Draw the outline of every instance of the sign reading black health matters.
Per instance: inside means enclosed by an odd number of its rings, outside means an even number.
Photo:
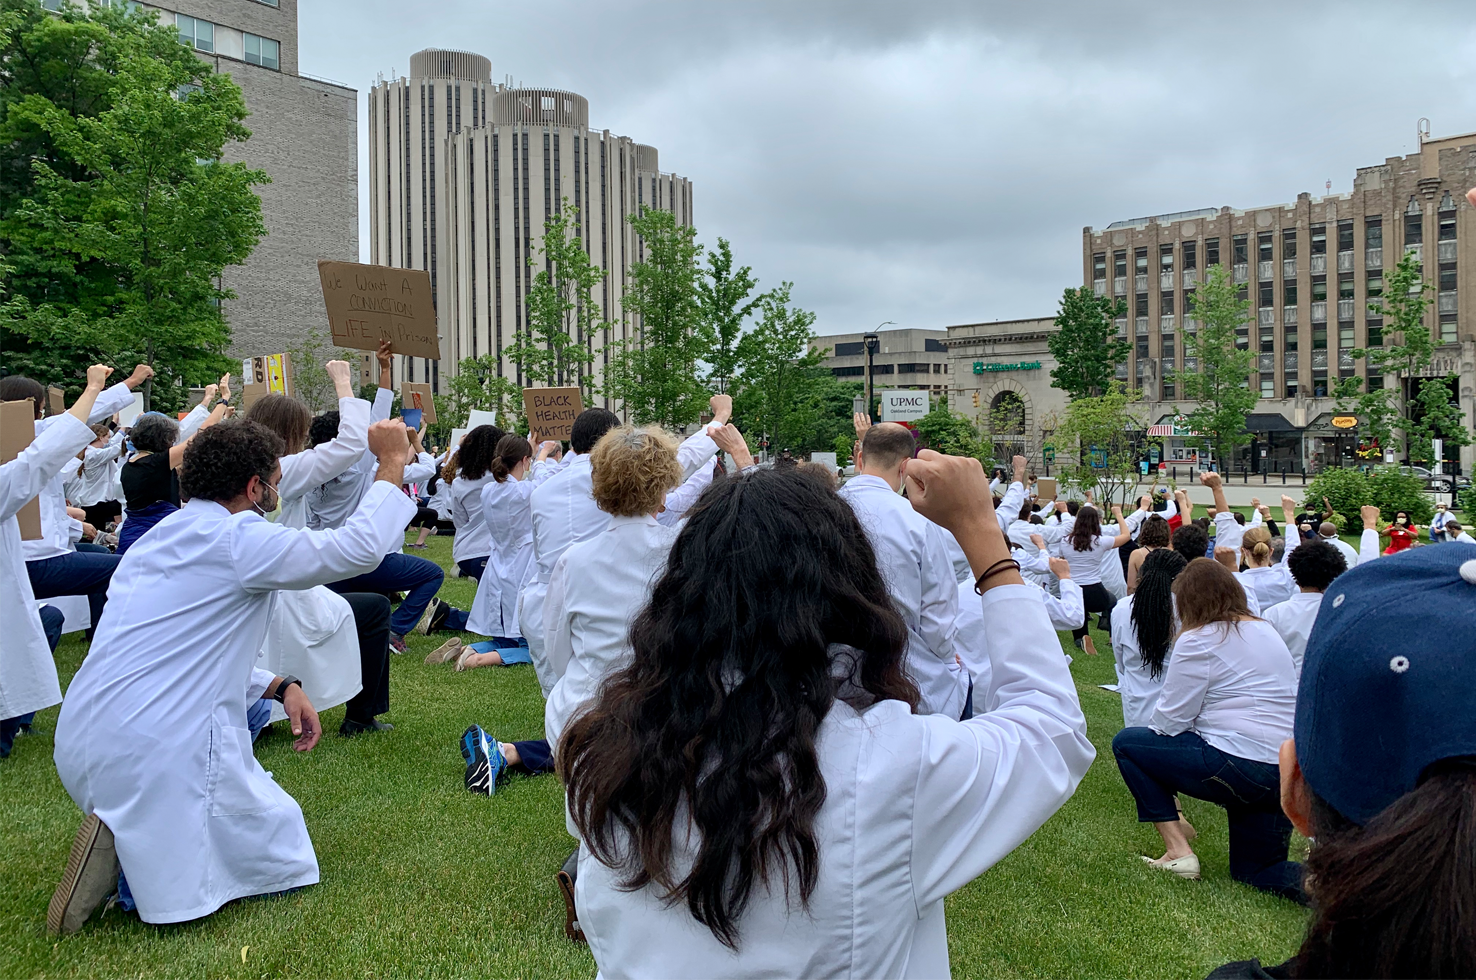
[[[583,409],[581,391],[579,387],[524,388],[525,412],[530,431],[535,432],[542,438],[562,441],[570,439],[573,422]]]
[[[440,348],[429,274],[425,271],[343,262],[320,260],[318,266],[332,339],[337,346],[376,351],[382,339],[390,341],[393,353],[439,360]]]

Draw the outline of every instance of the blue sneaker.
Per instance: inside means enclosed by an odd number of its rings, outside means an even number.
[[[489,738],[479,725],[472,725],[464,732],[461,741],[461,749],[466,765],[464,783],[467,790],[489,796],[495,793],[496,782],[507,768],[507,763],[496,740]]]

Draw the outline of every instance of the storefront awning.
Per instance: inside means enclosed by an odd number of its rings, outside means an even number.
[[[1249,432],[1260,433],[1290,431],[1298,431],[1297,427],[1279,413],[1252,413],[1246,416],[1245,429]]]
[[[1362,420],[1358,417],[1350,413],[1334,413],[1321,414],[1305,428],[1305,434],[1325,437],[1330,436],[1354,436],[1358,434]]]

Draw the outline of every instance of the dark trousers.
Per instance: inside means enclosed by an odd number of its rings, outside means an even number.
[[[1101,582],[1081,586],[1086,614],[1082,626],[1073,630],[1073,637],[1078,641],[1088,634],[1089,615],[1094,612],[1101,614],[1098,627],[1105,630],[1109,628],[1110,612],[1116,601]]]
[[[1301,864],[1287,860],[1292,825],[1280,808],[1279,766],[1232,756],[1210,745],[1195,731],[1169,737],[1141,727],[1123,729],[1113,740],[1113,752],[1126,785],[1136,800],[1139,822],[1171,822],[1179,819],[1173,796],[1178,792],[1225,807],[1228,817],[1230,870],[1234,880],[1298,901],[1303,901]]]
[[[554,768],[551,757],[551,748],[546,740],[517,741],[512,743],[518,751],[520,762],[515,768],[531,775],[552,772]]]
[[[422,506],[417,509],[417,513],[414,519],[409,523],[409,527],[424,528],[435,527],[439,519],[437,513],[433,509]]]
[[[341,594],[356,592],[373,592],[383,594],[402,591],[406,595],[390,619],[390,632],[402,637],[412,631],[443,582],[444,574],[440,566],[430,560],[398,553],[392,553],[385,556],[378,567],[372,572],[328,585],[330,589]],[[464,629],[466,613],[452,609],[444,625],[447,630]]]
[[[366,723],[389,709],[389,640],[391,616],[391,604],[385,596],[373,593],[346,593],[343,597],[349,604],[353,612],[357,633],[361,664],[362,690],[346,703],[346,716],[348,720]]]
[[[114,500],[100,502],[83,508],[86,522],[91,524],[100,532],[104,531],[106,524],[121,517],[122,511],[121,502]]]
[[[89,603],[91,624],[85,634],[90,642],[105,607],[108,587],[113,573],[121,560],[118,556],[102,551],[79,550],[65,555],[26,562],[28,576],[35,599],[46,599],[69,595],[86,595]]]
[[[490,556],[458,561],[458,567],[463,577],[471,578],[479,583]]]

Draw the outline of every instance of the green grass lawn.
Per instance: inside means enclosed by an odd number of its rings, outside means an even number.
[[[344,709],[324,713],[325,737],[313,752],[299,756],[282,733],[265,736],[256,749],[261,762],[302,805],[321,866],[323,883],[290,896],[232,903],[203,921],[156,928],[113,909],[59,942],[44,933],[46,905],[63,865],[80,815],[61,786],[50,758],[57,708],[40,714],[38,734],[18,739],[12,758],[0,762],[5,817],[0,865],[0,977],[121,976],[252,977],[593,976],[589,951],[562,936],[563,906],[552,876],[573,844],[564,829],[561,788],[553,776],[512,778],[490,799],[465,792],[457,738],[474,721],[505,741],[541,735],[543,701],[531,666],[461,673],[421,663],[440,638],[414,637],[411,652],[392,661],[392,733],[344,740],[335,733]],[[1206,878],[1191,883],[1144,866],[1137,855],[1160,852],[1152,826],[1135,823],[1133,804],[1111,759],[1110,740],[1121,727],[1120,701],[1096,685],[1114,680],[1109,640],[1095,632],[1099,655],[1072,664],[1098,757],[1072,800],[1040,831],[988,873],[949,899],[947,909],[953,972],[956,977],[1201,977],[1223,961],[1253,956],[1279,963],[1297,947],[1305,919],[1302,909],[1230,881],[1226,857],[1226,822],[1219,808],[1185,799]],[[56,655],[65,684],[86,652],[78,633],[65,639]],[[448,578],[441,595],[464,609],[473,600],[473,583]],[[449,566],[449,539],[432,538],[427,555]]]

